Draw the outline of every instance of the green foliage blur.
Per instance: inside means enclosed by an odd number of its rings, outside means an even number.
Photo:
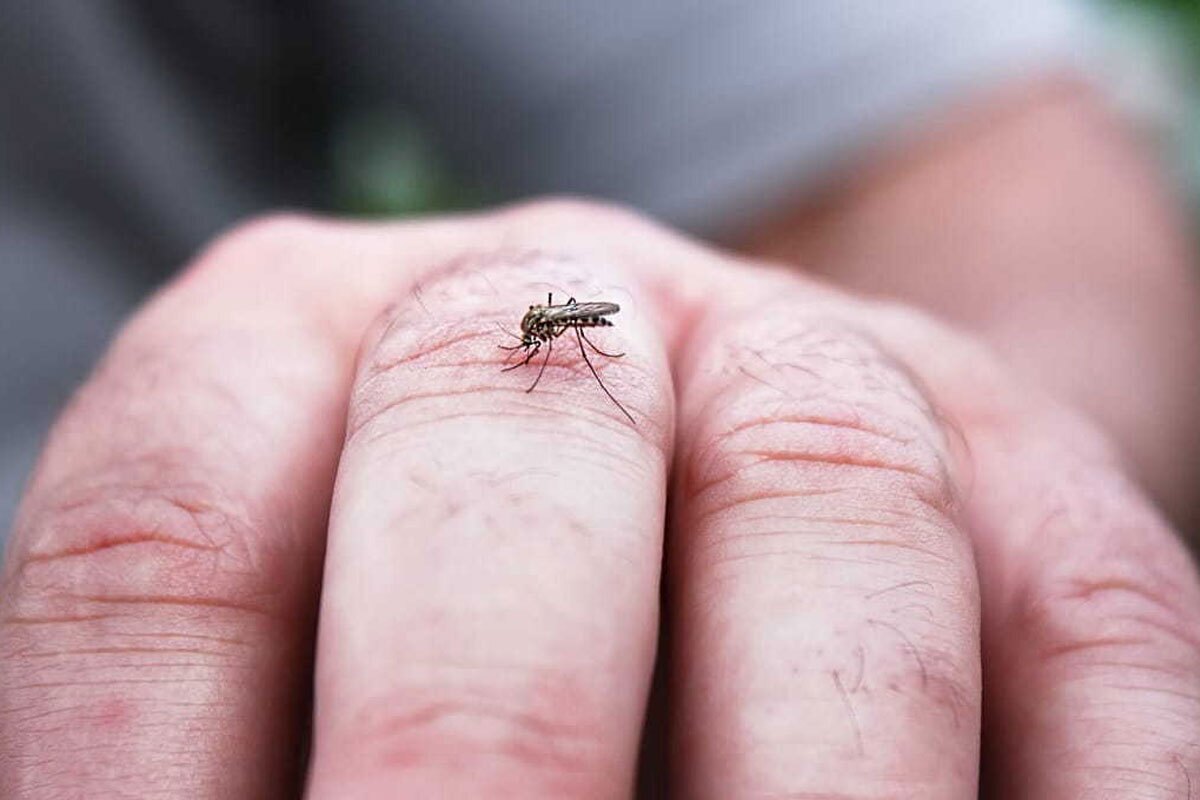
[[[1200,4],[1193,0],[1123,0],[1132,5],[1177,15],[1179,19],[1185,26],[1189,27],[1193,35],[1200,33]],[[1200,41],[1193,39],[1193,44],[1200,45]]]
[[[1155,97],[1158,104],[1157,119],[1147,120],[1155,133],[1166,163],[1173,168],[1180,185],[1189,193],[1200,216],[1200,0],[1092,0],[1108,23],[1111,40],[1133,57],[1121,65],[1123,73],[1154,73],[1145,66],[1150,63],[1160,69],[1155,79],[1135,85],[1133,92],[1144,97],[1125,97],[1135,106],[1145,102],[1145,96]],[[1120,81],[1122,73],[1112,76]]]

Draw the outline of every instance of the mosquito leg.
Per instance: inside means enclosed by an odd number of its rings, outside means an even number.
[[[526,390],[527,393],[532,392],[540,381],[552,352],[553,340],[547,340],[547,354],[545,357],[533,384]]]
[[[581,353],[589,369],[605,393],[614,404],[622,411],[632,424],[636,425],[634,418],[624,407],[611,393],[604,384],[591,362],[584,347],[583,337],[580,328],[575,328]]]
[[[593,343],[586,335],[582,329],[577,328],[584,341],[591,346],[594,351],[601,355],[612,358],[618,358],[623,357],[626,353],[610,353],[602,350]]]

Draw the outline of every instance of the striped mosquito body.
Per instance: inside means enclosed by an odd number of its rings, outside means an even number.
[[[539,383],[551,354],[554,341],[569,330],[574,332],[583,359],[601,388],[617,407],[634,423],[633,417],[609,391],[592,364],[585,347],[585,343],[598,354],[612,358],[622,357],[624,353],[608,353],[596,346],[586,335],[585,328],[610,327],[614,324],[608,317],[619,312],[620,308],[616,303],[600,302],[579,303],[573,298],[562,304],[553,304],[553,295],[549,293],[546,305],[531,305],[520,323],[521,335],[509,334],[518,340],[518,344],[510,346],[500,345],[501,349],[521,352],[523,359],[503,370],[508,371],[527,365],[544,345],[547,351],[534,381],[526,391],[531,392]]]
[[[617,304],[604,302],[590,303],[575,303],[573,297],[567,304],[539,306],[531,306],[522,321],[521,326],[522,333],[527,337],[531,336],[547,342],[561,334],[567,328],[609,327],[614,324],[605,317],[619,312],[620,308]]]

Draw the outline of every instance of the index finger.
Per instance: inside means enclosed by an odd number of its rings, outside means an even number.
[[[329,268],[349,249],[361,252],[370,239],[339,225],[277,217],[245,226],[224,239],[135,316],[56,426],[22,506],[6,562],[0,618],[0,795],[7,797],[270,797],[296,784],[326,517],[356,343],[398,270],[382,257],[370,260],[349,278]],[[429,243],[414,234],[409,244],[416,253]]]

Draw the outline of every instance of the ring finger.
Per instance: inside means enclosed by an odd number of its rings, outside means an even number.
[[[970,546],[952,518],[946,449],[931,405],[906,375],[867,335],[830,318],[830,304],[807,301],[798,293],[711,318],[679,364],[680,432],[668,566],[675,716],[672,735],[673,775],[687,797],[854,796],[970,797],[976,791],[980,702],[978,597]]]

